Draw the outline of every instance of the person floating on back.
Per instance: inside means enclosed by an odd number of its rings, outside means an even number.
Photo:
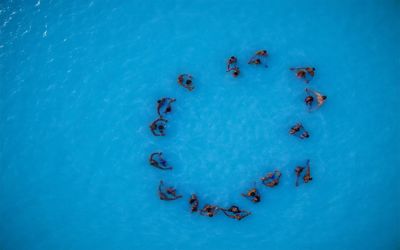
[[[263,177],[262,176],[261,180],[264,185],[270,187],[274,187],[278,185],[280,180],[281,174],[281,172],[277,170],[276,171],[265,174],[267,175]]]
[[[325,102],[327,98],[328,97],[316,91],[306,88],[305,91],[306,92],[308,96],[305,98],[305,102],[308,107],[309,111],[312,111],[317,109],[321,107]],[[314,105],[314,101],[315,97],[317,100],[317,105]]]
[[[297,186],[299,185],[298,181],[301,176],[303,173],[304,169],[306,169],[305,173],[303,177],[304,184],[305,183],[307,183],[312,180],[312,178],[310,172],[310,160],[307,160],[306,165],[306,167],[298,166],[295,168],[296,180],[295,185]]]
[[[151,166],[158,168],[162,170],[171,170],[174,168],[166,163],[168,162],[164,160],[162,156],[162,152],[154,152],[156,153],[152,153],[149,158],[149,162]]]
[[[256,188],[253,188],[251,189],[245,194],[242,193],[241,195],[246,198],[255,203],[257,203],[261,201],[261,197],[260,194]]]
[[[260,50],[256,52],[255,55],[252,56],[249,61],[248,64],[259,65],[265,65],[263,66],[267,67],[269,66],[264,62],[263,61],[268,55],[268,54],[266,50]]]
[[[227,64],[227,69],[226,73],[227,72],[233,71],[232,72],[233,77],[237,77],[240,73],[240,70],[238,66],[237,65],[237,58],[234,56],[232,56],[228,59]]]
[[[297,136],[301,139],[304,139],[309,138],[310,135],[309,135],[308,131],[306,131],[301,123],[298,123],[292,127],[289,131],[289,134],[292,135]]]
[[[178,81],[177,79],[178,84],[182,86],[190,91],[192,91],[194,89],[193,82],[192,83],[193,77],[191,75],[187,74],[182,74],[178,76]]]
[[[204,216],[213,217],[217,212],[219,208],[216,206],[207,204],[200,210],[200,214]]]
[[[168,120],[164,119],[161,117],[151,123],[150,128],[153,134],[153,135],[158,136],[165,136],[165,131]]]
[[[196,195],[194,194],[192,194],[189,200],[189,204],[191,205],[191,212],[196,212],[198,211],[199,201]]]
[[[177,100],[174,98],[165,97],[157,101],[157,112],[159,115],[161,117],[168,114],[172,111],[172,106],[171,104]]]
[[[225,215],[231,218],[238,220],[240,220],[250,215],[252,213],[244,210],[240,210],[238,206],[232,205],[231,207],[227,209],[221,208],[221,209]]]
[[[162,200],[170,201],[178,199],[182,197],[182,195],[177,195],[176,193],[176,189],[172,187],[165,187],[163,182],[161,179],[158,190],[159,192],[159,198]]]
[[[314,76],[315,74],[315,68],[311,67],[298,67],[296,68],[294,67],[289,69],[292,71],[295,71],[297,78],[302,79],[307,83],[309,83]]]

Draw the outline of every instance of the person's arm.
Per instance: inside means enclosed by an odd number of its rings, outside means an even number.
[[[154,155],[158,153],[152,153],[149,158],[149,161],[152,166],[153,164],[152,165]]]
[[[162,180],[161,179],[158,190],[159,192],[159,196],[161,200],[169,200],[168,196],[162,191],[162,188],[164,184]]]
[[[227,67],[227,68],[226,72],[230,72],[233,68],[231,68],[231,63],[228,62]]]
[[[230,218],[234,218],[236,217],[232,215],[228,213],[227,213],[225,209],[221,209],[226,216]]]
[[[157,112],[159,115],[160,117],[161,115],[160,110],[163,105],[164,105],[165,101],[166,98],[162,98],[158,103],[157,108]]]
[[[299,70],[303,70],[306,68],[302,67],[292,67],[288,69],[292,70],[291,71]]]
[[[174,197],[166,199],[169,200],[175,200],[183,197],[181,196],[183,195],[175,195]]]
[[[299,176],[298,174],[296,177],[296,184],[295,182],[296,188],[298,186],[298,182]]]
[[[316,97],[321,96],[322,96],[322,94],[316,91],[309,88],[307,88],[305,89],[307,93],[311,93],[315,95]]]
[[[240,216],[241,214],[241,218],[244,218],[252,214],[250,213],[252,212],[244,211],[242,209]]]
[[[248,64],[252,64],[253,63],[255,58],[256,58],[256,55],[253,55],[250,59],[248,63]]]
[[[152,125],[150,127],[151,131],[154,136],[158,136],[160,135],[156,134],[155,130]]]

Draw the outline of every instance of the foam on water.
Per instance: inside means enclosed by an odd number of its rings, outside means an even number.
[[[114,1],[7,1],[0,4],[0,249],[207,249],[395,249],[399,247],[400,187],[397,180],[400,157],[398,125],[400,48],[400,6],[398,1],[272,1],[125,1],[118,3]],[[202,202],[226,206],[234,203],[254,213],[240,223],[221,216],[210,219],[192,214],[188,211],[187,196],[195,191]],[[309,86],[328,95],[327,104],[316,112],[308,114],[303,103],[305,84],[294,77],[288,67],[310,65],[317,67],[316,76]],[[282,171],[281,183],[274,189],[260,188],[263,197],[261,204],[253,205],[239,195],[265,173],[277,168]],[[176,97],[165,138],[154,138],[147,127],[156,117],[156,100],[164,96]],[[313,182],[295,189],[293,168],[311,158]],[[178,188],[185,198],[174,202],[161,202],[156,195],[159,179]],[[172,172],[162,172],[148,166],[147,158],[152,151],[162,151],[174,167]],[[269,69],[247,66],[247,60],[257,49],[267,49]],[[301,141],[288,135],[288,128],[300,120],[311,134],[310,140]],[[238,56],[242,75],[236,80],[224,71],[226,59],[232,55]],[[195,76],[196,89],[190,93],[176,84],[176,77],[184,71]]]

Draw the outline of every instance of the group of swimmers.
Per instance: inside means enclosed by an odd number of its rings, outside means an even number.
[[[264,59],[268,56],[268,52],[265,50],[259,50],[252,56],[248,62],[248,64],[255,65],[263,65],[264,67],[268,67],[268,66],[264,61]],[[232,72],[232,76],[236,78],[240,73],[240,69],[238,65],[238,61],[237,57],[233,56],[232,56],[228,59],[227,64],[227,68],[226,72]]]
[[[205,204],[202,209],[199,210],[200,202],[196,194],[191,194],[189,200],[189,204],[191,212],[199,212],[200,215],[211,217],[217,214],[218,211],[222,211],[226,216],[233,219],[240,220],[250,215],[252,213],[241,209],[237,205],[232,205],[228,208],[223,208],[216,205]],[[162,179],[159,184],[158,191],[159,198],[162,200],[169,201],[175,200],[183,197],[182,195],[178,195],[176,190],[173,186],[166,187]],[[295,177],[295,187],[299,186],[299,178],[302,178],[304,183],[309,183],[312,179],[310,165],[310,160],[307,160],[305,166],[298,166],[294,169]],[[282,175],[279,170],[267,173],[266,175],[260,178],[261,183],[267,187],[273,188],[278,186]],[[162,157],[162,153],[158,152],[150,155],[149,164],[163,170],[172,169]],[[258,189],[254,186],[245,193],[240,194],[245,198],[254,203],[259,203],[261,200],[261,194]],[[159,160],[154,160],[156,155]]]
[[[212,217],[220,211],[229,218],[240,220],[250,215],[252,213],[241,209],[237,205],[232,205],[228,208],[223,208],[215,205],[205,204],[203,208],[199,209],[200,202],[196,194],[192,194],[189,199],[189,204],[191,212],[199,212],[200,215]],[[177,100],[173,98],[165,97],[157,101],[157,110],[158,118],[150,124],[150,129],[154,136],[166,136],[165,131],[168,120],[163,118],[172,111],[172,104]],[[319,92],[306,88],[305,91],[307,95],[304,101],[310,112],[321,107],[325,102],[327,97]],[[310,160],[307,160],[305,166],[298,166],[294,169],[295,177],[295,187],[299,186],[299,179],[303,179],[304,184],[309,183],[312,179],[310,165]],[[159,199],[167,201],[171,201],[184,197],[178,194],[174,187],[166,187],[161,180],[158,189]],[[154,167],[163,170],[172,170],[173,168],[164,158],[162,152],[155,152],[150,155],[149,160],[149,164]],[[279,184],[282,175],[279,169],[268,173],[260,179],[261,183],[267,187],[273,188]],[[315,67],[297,67],[289,69],[295,72],[297,78],[304,80],[305,83],[309,83],[315,75]],[[268,55],[267,50],[258,50],[247,63],[253,65],[261,65],[268,67],[264,60]],[[290,128],[289,134],[300,138],[301,139],[306,139],[310,137],[309,133],[300,122]],[[177,80],[178,84],[190,91],[194,90],[193,77],[188,74],[180,74]],[[246,192],[241,194],[244,197],[254,203],[259,203],[261,200],[261,195],[258,189],[254,186]],[[227,62],[227,72],[232,72],[233,77],[237,77],[240,73],[240,69],[238,65],[238,60],[235,56],[231,56]]]

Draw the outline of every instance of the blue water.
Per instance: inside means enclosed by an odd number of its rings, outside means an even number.
[[[160,1],[4,1],[0,5],[0,249],[247,249],[400,249],[400,186],[398,182],[400,159],[399,107],[400,83],[400,2],[395,0],[375,1],[262,1]],[[199,196],[201,205],[208,203],[224,206],[236,204],[254,214],[239,222],[220,215],[211,219],[190,213],[187,198],[193,191]],[[308,113],[303,102],[306,84],[295,78],[288,67],[310,65],[316,67],[316,75],[309,86],[329,96],[326,104],[316,112]],[[148,126],[156,117],[156,100],[164,96],[176,97],[165,139],[151,136]],[[239,195],[252,186],[254,181],[275,168],[282,171],[281,183],[274,189],[258,186],[263,196],[260,204],[252,204]],[[173,202],[160,201],[157,196],[157,186],[160,179],[176,187],[185,197]],[[312,183],[295,188],[293,168],[311,158]],[[174,171],[160,171],[148,165],[147,156],[154,151],[163,151],[165,157],[174,167]],[[268,69],[246,65],[248,58],[258,49],[268,49]],[[238,56],[242,74],[236,80],[224,71],[226,59],[232,55]],[[301,140],[288,135],[289,128],[300,120],[311,134],[310,140]],[[175,82],[179,72],[194,75],[196,89],[190,93]]]

